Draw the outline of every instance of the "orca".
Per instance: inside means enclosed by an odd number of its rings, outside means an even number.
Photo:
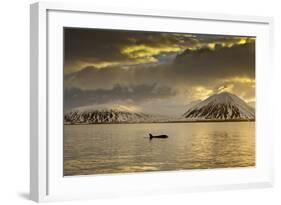
[[[154,138],[159,138],[163,139],[164,138],[168,138],[168,136],[166,135],[154,135],[153,137],[153,135],[149,133],[149,139],[152,140]]]

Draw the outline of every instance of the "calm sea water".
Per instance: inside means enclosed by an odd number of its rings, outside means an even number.
[[[141,124],[111,124],[89,125],[64,125],[64,175],[83,175],[107,173],[116,173],[171,170],[196,169],[255,166],[255,122],[221,122],[217,123],[163,123]],[[166,139],[157,139],[149,140],[148,133],[155,135],[160,134],[165,134],[170,137]]]

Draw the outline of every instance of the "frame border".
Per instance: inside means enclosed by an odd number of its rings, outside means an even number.
[[[270,58],[270,67],[273,67],[273,18],[269,17],[223,14],[181,11],[154,10],[148,9],[116,8],[104,7],[97,7],[93,4],[80,4],[68,2],[67,3],[43,2],[38,2],[30,5],[30,199],[37,202],[42,201],[46,201],[49,195],[48,174],[48,95],[47,44],[48,37],[47,34],[47,16],[48,10],[55,10],[71,12],[82,12],[111,14],[115,14],[129,16],[140,16],[190,19],[203,20],[207,20],[233,22],[238,22],[268,24],[269,28],[271,53]],[[267,183],[252,184],[248,187],[270,187],[274,185],[273,166],[271,162],[271,180]],[[245,186],[234,185],[233,188],[242,188]],[[202,189],[202,191],[212,189],[207,187]],[[225,189],[233,189],[228,186]],[[194,191],[201,191],[199,188]],[[271,154],[273,158],[273,149]],[[271,143],[273,148],[273,141]]]

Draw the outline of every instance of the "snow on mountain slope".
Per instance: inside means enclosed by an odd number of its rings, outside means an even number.
[[[255,113],[254,109],[241,99],[235,95],[228,92],[221,92],[223,93],[216,94],[211,96],[205,100],[195,105],[187,110],[183,115],[186,119],[191,120],[255,120]]]
[[[111,107],[82,107],[74,109],[70,111],[65,114],[64,119],[65,124],[86,124],[109,123],[128,123],[145,122],[149,122],[168,121],[166,120],[168,119],[163,116],[159,116],[147,114],[140,112],[134,112],[122,106],[115,106]]]

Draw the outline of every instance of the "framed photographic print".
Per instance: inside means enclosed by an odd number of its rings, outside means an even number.
[[[165,193],[273,186],[273,162],[272,157],[273,131],[270,125],[272,113],[267,110],[271,105],[271,95],[267,90],[271,88],[272,66],[272,19],[268,17],[256,17],[185,12],[127,9],[97,8],[93,5],[46,3],[31,4],[31,188],[31,200],[43,201],[122,196],[157,193]]]

